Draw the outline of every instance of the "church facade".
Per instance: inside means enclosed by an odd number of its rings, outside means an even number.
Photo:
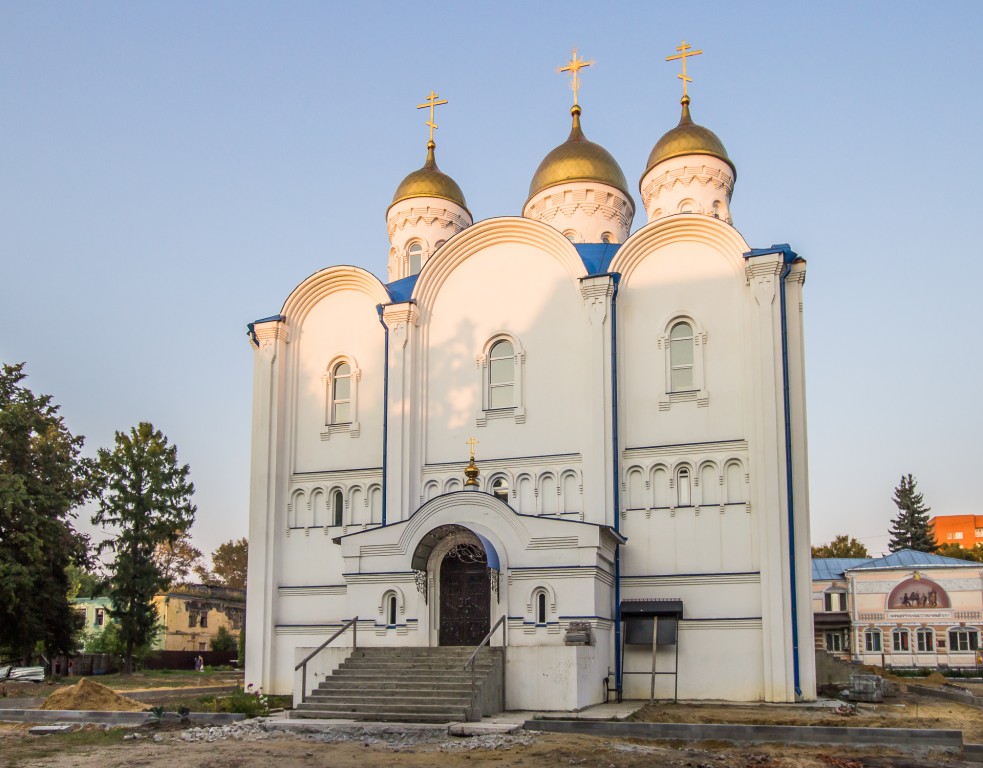
[[[733,225],[729,206],[737,171],[717,135],[693,122],[685,95],[680,122],[656,143],[638,186],[648,223],[630,233],[635,204],[620,166],[608,152],[585,137],[576,96],[569,139],[548,154],[534,175],[522,214],[474,222],[459,185],[437,167],[432,130],[425,164],[399,184],[386,216],[391,245],[386,284],[357,266],[328,267],[303,280],[276,315],[250,324],[254,377],[246,658],[246,680],[270,693],[298,693],[297,662],[355,616],[359,646],[477,645],[494,626],[493,645],[506,644],[506,706],[510,709],[578,709],[605,699],[607,685],[629,697],[787,701],[814,698],[802,304],[805,263],[786,245],[752,249]],[[330,646],[324,658],[341,658],[352,643],[350,631]]]

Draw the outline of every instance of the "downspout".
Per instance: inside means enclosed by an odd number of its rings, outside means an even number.
[[[785,261],[780,278],[780,307],[784,416],[787,503],[791,605],[794,685],[795,695],[801,697],[799,661],[799,641],[797,607],[797,591],[794,518],[794,503],[792,457],[792,440],[790,418],[790,392],[788,355],[786,291],[785,281],[791,270],[788,251],[782,251]]]
[[[384,528],[387,524],[388,441],[388,414],[389,370],[389,329],[383,318],[384,306],[380,303],[376,308],[379,316],[379,320],[385,332],[384,351],[384,362],[383,381],[384,385],[383,398],[383,434],[382,457],[382,487],[381,524]]]
[[[611,347],[612,399],[612,469],[614,513],[614,531],[620,534],[620,480],[618,414],[618,369],[617,346],[617,299],[620,280],[620,273],[611,273],[614,285],[611,301]],[[622,633],[620,609],[621,581],[620,543],[615,543],[615,608],[614,612],[615,630],[615,676],[619,702],[622,694],[622,662],[621,637]]]

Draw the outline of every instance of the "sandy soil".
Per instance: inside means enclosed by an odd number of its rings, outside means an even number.
[[[853,715],[839,714],[832,708],[757,704],[749,705],[719,704],[659,704],[645,707],[634,715],[631,719],[648,722],[687,723],[719,723],[864,727],[952,729],[962,730],[966,741],[983,743],[983,712],[970,706],[922,696],[908,694],[902,697],[886,699],[884,704],[855,704]]]
[[[4,768],[120,768],[189,765],[205,768],[268,768],[272,763],[281,768],[391,768],[465,768],[523,766],[530,768],[581,766],[585,768],[813,768],[953,768],[964,765],[951,755],[894,755],[884,752],[821,748],[707,745],[678,747],[642,742],[553,734],[520,734],[515,737],[481,737],[462,740],[444,736],[433,742],[409,743],[396,739],[362,738],[338,742],[324,742],[310,736],[267,734],[239,739],[185,742],[179,732],[143,733],[141,739],[106,743],[107,734],[74,734],[75,740],[60,736],[30,737],[24,728],[0,730],[0,765]],[[86,736],[100,736],[103,743],[85,744]]]
[[[79,682],[74,685],[59,689],[46,698],[40,709],[45,710],[85,710],[108,711],[142,711],[146,709],[147,705],[128,697],[115,693],[109,688],[83,677]]]

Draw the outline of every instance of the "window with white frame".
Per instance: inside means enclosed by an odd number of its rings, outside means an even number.
[[[694,387],[694,336],[692,326],[686,322],[677,322],[670,331],[670,386],[672,392],[692,391]]]
[[[832,631],[825,633],[825,650],[833,652],[842,652],[844,649],[844,636],[842,632]]]
[[[523,406],[522,387],[523,366],[525,357],[519,341],[514,337],[502,334],[490,339],[478,359],[482,377],[481,383],[482,391],[481,403],[482,409],[476,420],[477,427],[485,426],[489,418],[513,418],[516,423],[525,423],[525,411]]]
[[[975,537],[978,538],[983,538],[983,528],[976,528],[975,531]]]
[[[979,635],[976,629],[962,628],[949,630],[949,648],[950,652],[957,652],[974,651],[979,649]]]
[[[330,423],[335,424],[351,423],[351,366],[346,362],[340,362],[334,368],[331,374],[332,385],[331,392]]]
[[[895,628],[892,632],[892,648],[895,653],[904,652],[908,652],[910,649],[910,635],[908,630],[904,628]]]
[[[846,603],[846,592],[827,592],[824,596],[824,608],[826,612],[842,612],[847,610]]]
[[[407,251],[409,266],[409,274],[412,275],[419,273],[422,267],[423,248],[422,244],[418,242],[414,242],[409,246]]]
[[[491,486],[492,495],[503,502],[508,503],[509,499],[509,484],[507,479],[503,476],[499,476],[492,481]]]
[[[692,505],[691,484],[690,472],[688,467],[681,467],[677,472],[676,482],[677,486],[677,507],[688,507]]]
[[[918,652],[923,653],[930,652],[934,652],[934,631],[930,628],[921,628],[916,631],[916,645]]]
[[[882,651],[882,637],[880,629],[867,629],[864,633],[864,643],[865,651],[869,653],[874,652],[874,653]]]
[[[340,433],[347,433],[351,438],[359,437],[358,410],[358,383],[361,373],[353,359],[347,356],[339,356],[330,362],[323,377],[326,388],[325,428],[321,433],[321,440],[329,440],[331,436]]]
[[[962,531],[958,531],[953,533],[953,539],[956,540],[963,540],[964,536],[963,532]]]

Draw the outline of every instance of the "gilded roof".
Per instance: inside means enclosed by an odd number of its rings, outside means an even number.
[[[616,188],[630,200],[624,173],[611,154],[601,146],[588,140],[583,133],[580,124],[581,108],[575,104],[571,111],[573,122],[571,131],[566,141],[551,151],[543,160],[536,171],[530,184],[528,200],[546,188],[563,183],[575,181],[592,181],[605,183]]]
[[[734,172],[736,180],[736,169],[720,139],[710,130],[693,122],[690,113],[688,96],[682,99],[682,114],[678,125],[662,136],[651,151],[643,177],[657,164],[671,158],[686,155],[701,154],[716,157],[727,163]]]
[[[395,191],[390,208],[399,201],[417,197],[433,197],[445,199],[458,204],[467,211],[466,201],[462,191],[458,185],[451,177],[439,170],[436,164],[434,151],[435,146],[434,142],[429,142],[426,162],[422,168],[412,172],[404,178]]]

